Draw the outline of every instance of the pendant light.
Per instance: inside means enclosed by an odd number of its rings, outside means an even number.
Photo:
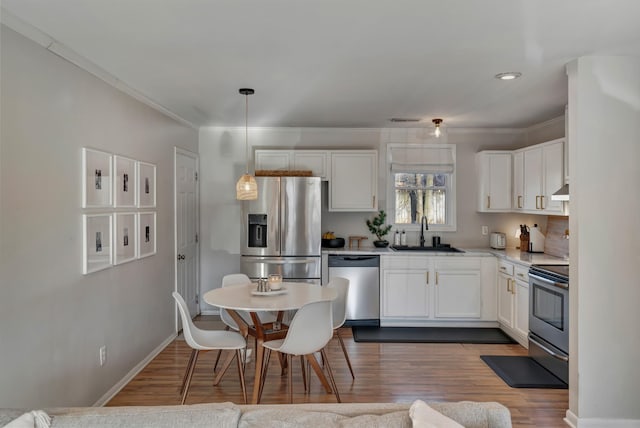
[[[242,88],[238,90],[240,94],[245,95],[246,102],[245,115],[245,129],[246,167],[245,174],[241,176],[236,185],[236,200],[256,200],[258,196],[257,182],[256,182],[255,177],[249,174],[249,157],[248,134],[248,95],[254,94],[255,90],[248,88]]]

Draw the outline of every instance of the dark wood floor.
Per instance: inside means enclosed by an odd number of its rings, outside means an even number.
[[[357,378],[352,380],[337,339],[330,343],[327,350],[343,402],[410,402],[416,399],[428,401],[497,401],[510,408],[514,427],[566,427],[563,418],[568,407],[568,390],[510,388],[480,359],[479,355],[526,355],[526,350],[518,345],[434,344],[397,344],[357,343],[353,341],[350,329],[343,329],[343,335]],[[183,340],[177,339],[165,349],[107,404],[111,406],[180,404],[179,388],[191,350]],[[186,404],[230,401],[242,404],[242,396],[235,364],[228,370],[219,386],[212,386],[215,352],[201,354],[194,376]],[[293,362],[294,388],[294,403],[307,402],[335,402],[335,397],[324,392],[317,378],[312,378],[312,390],[310,394],[303,391],[299,359]],[[281,377],[278,363],[272,360],[262,402],[271,404],[287,402],[286,376]],[[247,385],[250,395],[253,379],[252,374],[254,365],[247,365]]]

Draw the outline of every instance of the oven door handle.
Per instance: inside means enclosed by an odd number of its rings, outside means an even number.
[[[533,278],[535,279],[545,283],[548,284],[552,285],[559,288],[568,289],[569,285],[568,284],[556,282],[540,276],[536,275],[535,273],[529,272],[529,276],[531,280]]]
[[[546,352],[555,358],[560,360],[564,362],[568,362],[569,361],[569,357],[562,355],[559,354],[555,352],[543,344],[533,338],[531,334],[528,335],[528,340],[532,342],[536,345],[543,349]]]

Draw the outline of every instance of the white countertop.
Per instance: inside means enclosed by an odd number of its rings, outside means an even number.
[[[473,248],[455,247],[465,251],[462,253],[440,252],[434,251],[397,251],[390,248],[378,248],[372,247],[352,248],[344,247],[342,248],[322,248],[322,254],[329,254],[346,255],[344,254],[375,255],[435,255],[440,256],[444,255],[449,256],[496,256],[510,261],[528,266],[532,264],[566,264],[570,261],[566,259],[542,253],[533,253],[523,252],[518,249],[512,248],[502,250],[498,250],[490,248]]]

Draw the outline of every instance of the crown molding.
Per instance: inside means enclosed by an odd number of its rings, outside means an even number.
[[[32,25],[25,22],[4,8],[0,9],[0,22],[19,34],[33,41],[47,50],[98,78],[111,86],[163,114],[193,129],[199,129],[199,127],[174,113],[170,110],[130,86],[102,68],[66,46]]]

